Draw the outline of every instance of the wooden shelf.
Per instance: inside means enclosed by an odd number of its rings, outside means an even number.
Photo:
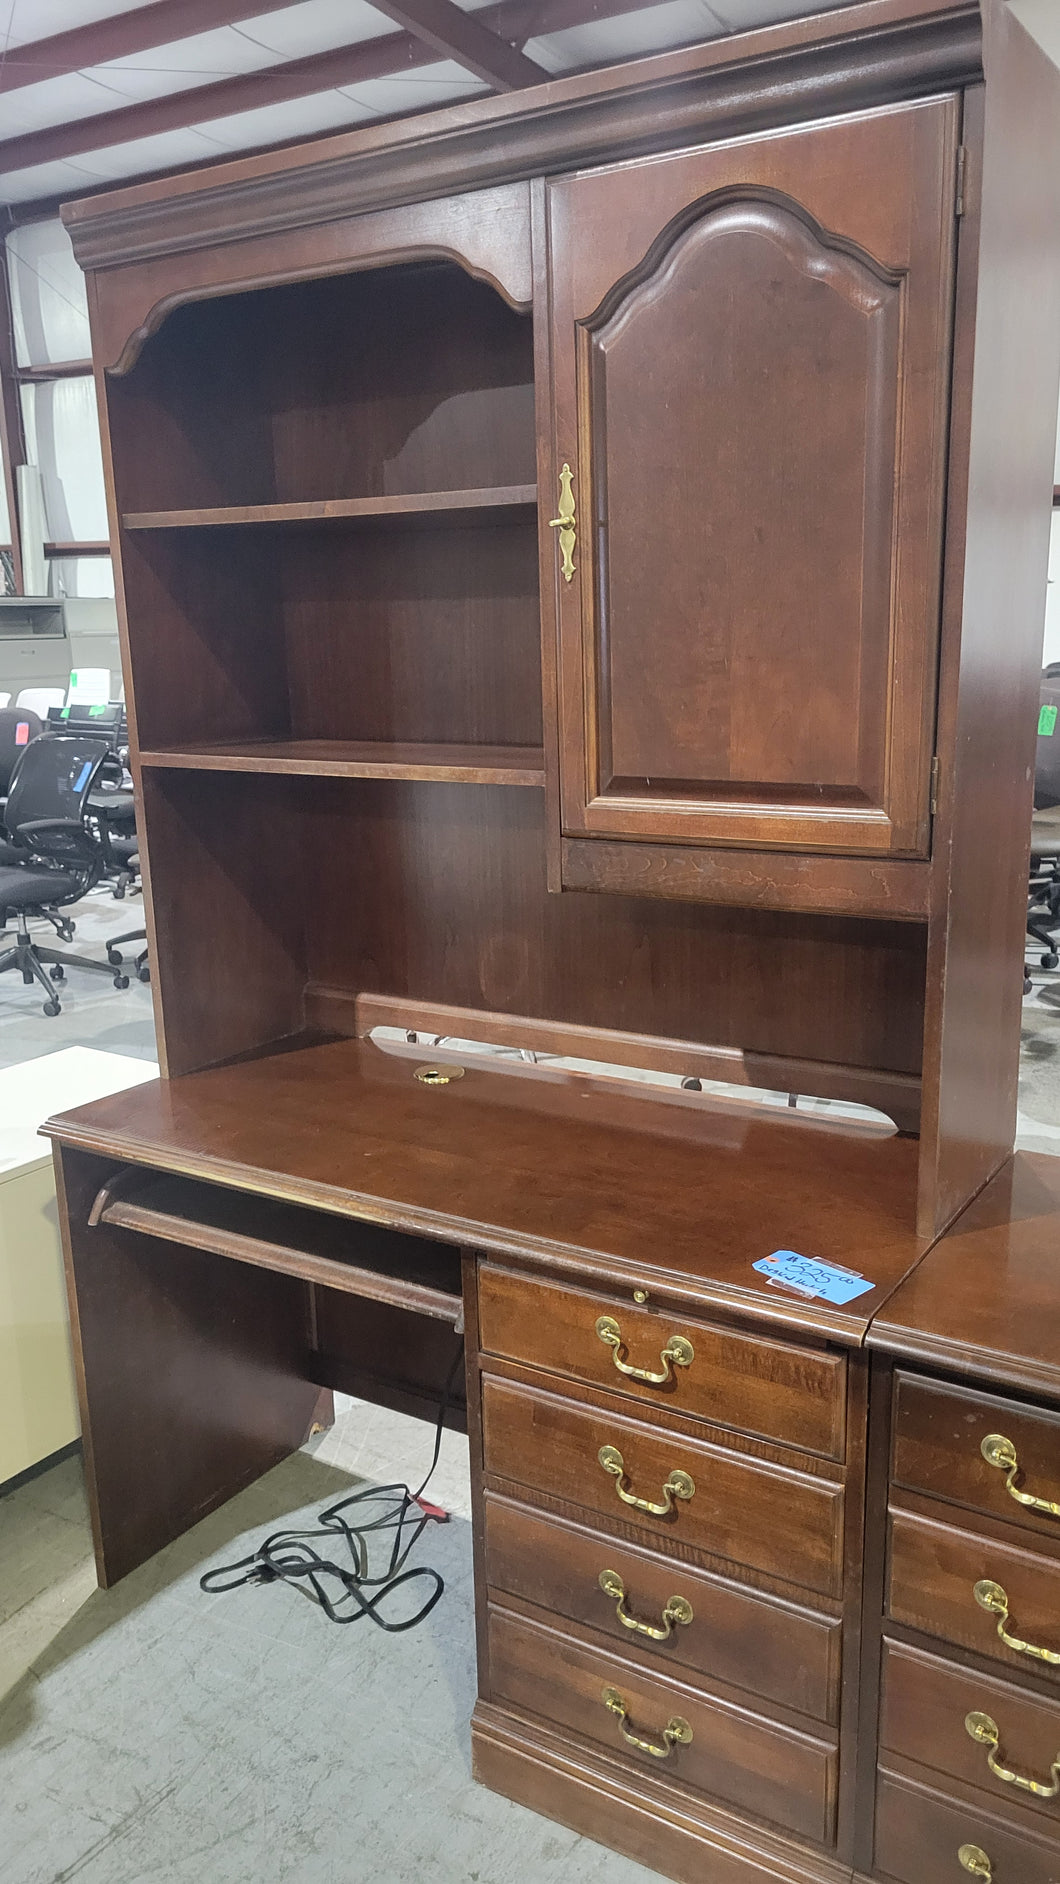
[[[140,756],[142,766],[157,768],[423,781],[539,787],[544,786],[544,757],[540,748],[478,745],[439,745],[277,738],[269,740],[143,751]]]
[[[513,514],[537,507],[537,484],[530,484],[357,498],[316,500],[298,503],[277,503],[213,508],[126,513],[121,521],[127,530],[192,529],[297,523],[427,523],[441,518],[450,523],[508,520]]]

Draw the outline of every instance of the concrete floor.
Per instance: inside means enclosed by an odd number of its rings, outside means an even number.
[[[1017,1145],[1024,1149],[1060,1155],[1060,970],[1045,972],[1032,965],[1033,992],[1024,999],[1021,1044]]]
[[[467,1725],[475,1690],[466,1440],[447,1433],[431,1496],[453,1513],[450,1524],[426,1530],[412,1558],[444,1573],[446,1594],[422,1627],[390,1636],[365,1621],[340,1629],[289,1588],[259,1587],[208,1597],[197,1586],[203,1569],[245,1556],[271,1530],[296,1526],[359,1484],[422,1479],[432,1442],[425,1424],[345,1400],[335,1426],[108,1594],[96,1590],[79,1459],[68,1460],[0,1498],[0,1884],[339,1884],[509,1884],[650,1884],[650,1873],[476,1786],[470,1778]],[[36,994],[11,977],[0,978],[0,1066],[77,1044],[155,1058],[149,989],[137,983],[120,993],[105,980],[71,971],[60,1018],[45,1018]],[[1037,975],[1024,1005],[1018,1143],[1029,1149],[1060,1152],[1060,976]],[[78,909],[75,947],[99,957],[106,936],[137,925],[142,904],[96,894]]]
[[[150,987],[138,981],[130,969],[130,988],[118,991],[107,976],[71,967],[58,992],[62,1011],[54,1018],[43,1014],[44,994],[38,983],[28,988],[16,972],[0,974],[0,1067],[13,1066],[69,1046],[85,1046],[148,1060],[157,1058]],[[72,942],[64,943],[47,922],[30,922],[30,931],[38,943],[105,962],[107,939],[144,926],[143,898],[138,894],[114,901],[109,885],[103,885],[68,911],[77,928]],[[142,942],[121,950],[128,965],[143,946]],[[0,935],[0,954],[9,943],[10,931]]]
[[[453,1514],[448,1525],[427,1527],[412,1559],[442,1571],[446,1593],[422,1626],[391,1636],[364,1620],[340,1628],[292,1589],[267,1585],[207,1596],[197,1586],[204,1569],[246,1556],[271,1530],[311,1524],[319,1509],[365,1482],[422,1481],[433,1437],[423,1423],[346,1400],[336,1425],[108,1594],[95,1589],[78,1460],[70,1460],[0,1499],[0,1875],[6,1884],[325,1884],[516,1884],[650,1884],[651,1873],[475,1785],[470,1776],[467,1726],[475,1691],[467,1441],[448,1433],[430,1496]]]

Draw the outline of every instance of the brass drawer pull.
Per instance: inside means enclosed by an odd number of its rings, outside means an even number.
[[[560,491],[558,503],[559,516],[549,521],[549,527],[559,530],[559,542],[562,560],[562,574],[565,581],[569,584],[575,572],[573,555],[576,544],[576,511],[572,485],[572,473],[568,463],[564,463],[560,475]]]
[[[1018,1489],[1015,1482],[1020,1473],[1016,1448],[1011,1440],[999,1434],[990,1434],[983,1439],[980,1450],[987,1463],[1006,1473],[1006,1486],[1010,1496],[1024,1507],[1055,1517],[1060,1517],[1060,1503],[1035,1497]]]
[[[625,1470],[622,1454],[614,1446],[606,1445],[599,1449],[598,1460],[605,1471],[616,1479],[616,1491],[626,1505],[654,1516],[666,1516],[673,1508],[673,1499],[691,1500],[695,1492],[695,1485],[690,1475],[679,1468],[671,1471],[663,1487],[663,1500],[657,1503],[637,1497],[624,1487]]]
[[[973,1844],[964,1844],[959,1848],[958,1859],[963,1868],[985,1884],[991,1884],[993,1876],[992,1862],[981,1848]]]
[[[621,1577],[612,1570],[604,1569],[597,1580],[605,1594],[616,1600],[616,1611],[619,1621],[628,1629],[656,1641],[667,1641],[674,1632],[675,1625],[688,1625],[693,1619],[693,1607],[684,1597],[672,1596],[662,1610],[660,1627],[640,1621],[631,1615],[625,1607],[625,1588]]]
[[[979,1606],[997,1618],[997,1635],[1004,1644],[1013,1651],[1044,1662],[1052,1666],[1060,1666],[1060,1652],[1054,1651],[1031,1644],[1010,1633],[1007,1626],[1009,1619],[1008,1597],[1004,1588],[992,1580],[984,1579],[974,1585],[974,1596]]]
[[[972,1739],[988,1748],[987,1761],[990,1772],[1003,1782],[1037,1797],[1049,1799],[1060,1795],[1060,1752],[1051,1767],[1051,1784],[1027,1778],[1004,1766],[998,1755],[1000,1735],[998,1726],[990,1716],[981,1712],[972,1712],[965,1717],[965,1728]]]
[[[684,1337],[678,1335],[670,1336],[660,1356],[663,1365],[661,1373],[635,1367],[622,1358],[621,1350],[625,1347],[618,1322],[612,1317],[607,1315],[597,1318],[595,1331],[600,1340],[611,1348],[614,1366],[623,1376],[651,1385],[667,1384],[673,1378],[672,1367],[688,1367],[694,1358],[694,1350],[691,1343]]]
[[[624,1700],[618,1690],[612,1687],[605,1687],[602,1692],[602,1699],[606,1708],[618,1717],[621,1734],[628,1745],[655,1758],[662,1759],[668,1758],[677,1744],[686,1745],[693,1740],[693,1730],[687,1721],[676,1715],[671,1718],[662,1732],[662,1744],[640,1737],[632,1732],[627,1725],[628,1713]]]

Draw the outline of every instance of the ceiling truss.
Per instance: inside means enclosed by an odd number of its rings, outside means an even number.
[[[78,156],[324,92],[402,74],[444,58],[455,62],[497,91],[506,91],[544,82],[550,75],[522,50],[528,39],[659,5],[662,0],[499,0],[470,14],[452,0],[371,0],[372,7],[402,30],[153,98],[132,102],[119,108],[0,138],[0,173],[6,174]],[[0,94],[158,49],[181,38],[277,11],[292,0],[155,0],[152,4],[10,50],[0,62]]]

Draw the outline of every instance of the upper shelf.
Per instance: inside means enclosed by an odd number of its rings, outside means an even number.
[[[140,760],[144,767],[259,773],[299,774],[303,776],[365,778],[544,787],[544,760],[541,748],[507,746],[373,742],[278,737],[259,741],[236,741],[223,745],[199,745],[141,751]]]
[[[296,503],[276,503],[197,509],[126,513],[121,520],[126,530],[166,530],[294,523],[421,522],[442,518],[451,523],[507,520],[537,506],[537,484],[527,484],[356,498],[323,499]]]

